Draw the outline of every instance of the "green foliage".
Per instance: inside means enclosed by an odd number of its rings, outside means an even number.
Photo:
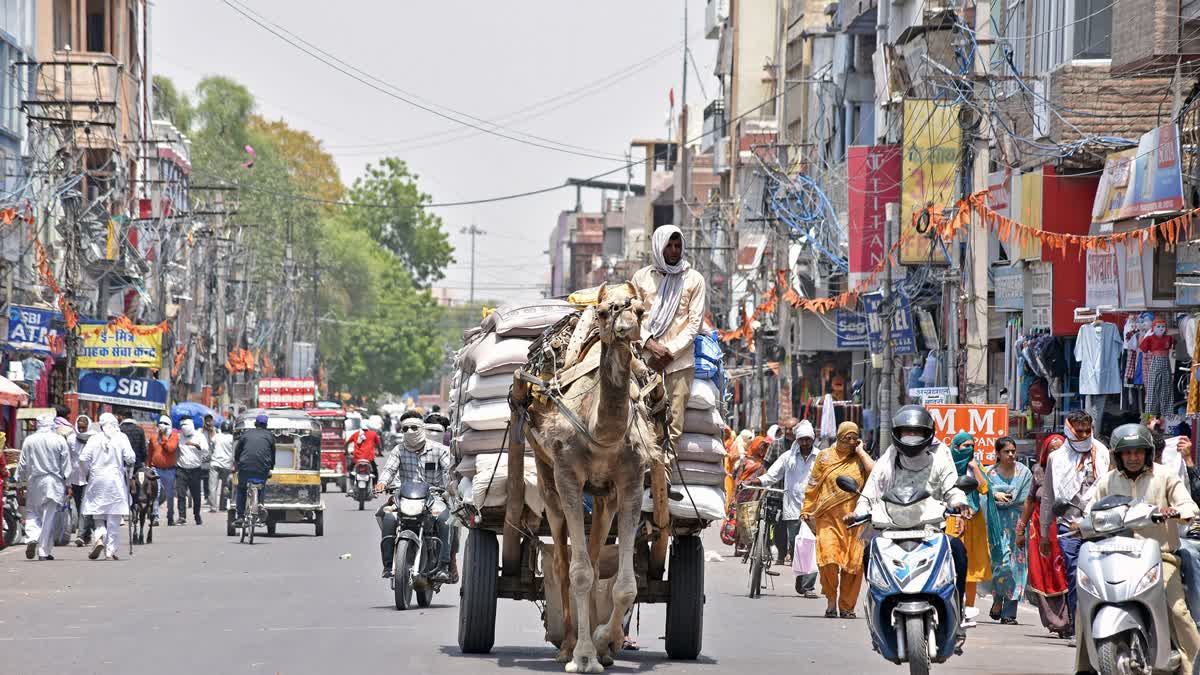
[[[164,75],[154,75],[152,85],[154,92],[153,119],[168,119],[177,129],[186,134],[190,129],[193,112],[190,100],[185,93],[179,92],[172,80]]]
[[[410,173],[406,163],[398,158],[390,157],[382,160],[376,165],[368,165],[364,176],[357,178],[349,193],[350,201],[371,206],[356,206],[348,209],[349,222],[352,226],[364,231],[399,258],[415,281],[423,285],[442,278],[444,267],[453,261],[453,249],[449,242],[439,217],[419,205],[431,203],[431,197],[418,189],[417,175]],[[382,203],[393,208],[379,208]]]

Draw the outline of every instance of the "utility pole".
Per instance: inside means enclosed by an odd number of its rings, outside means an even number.
[[[461,228],[460,233],[469,235],[471,242],[470,250],[471,257],[469,303],[468,307],[473,307],[475,302],[475,272],[476,268],[475,249],[477,236],[486,234],[486,232],[477,227],[474,223],[468,227]]]
[[[290,372],[293,366],[293,347],[295,336],[296,315],[294,302],[295,296],[294,292],[295,270],[293,259],[293,228],[292,221],[289,215],[286,224],[285,268],[286,286],[284,301],[286,306],[287,324],[286,340],[284,345],[285,351],[284,357],[286,365],[285,376]]]
[[[690,154],[687,147],[688,137],[688,99],[687,95],[689,42],[688,35],[688,0],[683,0],[683,22],[684,36],[682,66],[681,106],[681,118],[679,134],[679,161],[678,165],[679,177],[678,183],[680,187],[678,198],[679,224],[682,230],[688,232],[691,224],[690,211]]]
[[[970,278],[967,306],[967,347],[964,391],[960,401],[979,403],[987,401],[989,380],[987,347],[988,331],[988,274],[990,265],[987,228],[973,216],[968,234],[971,243]],[[980,48],[976,53],[975,71],[977,75],[986,76],[995,49],[992,37],[991,8],[992,0],[977,0],[976,13],[976,35]],[[982,131],[974,140],[973,190],[988,185],[991,125],[982,125]],[[977,87],[986,88],[988,83],[980,78]]]
[[[879,452],[883,453],[892,443],[892,430],[894,371],[894,356],[891,344],[892,303],[891,292],[893,282],[891,258],[885,260],[885,282],[883,286],[881,307],[885,310],[881,318],[882,330],[883,353],[879,392]],[[885,205],[885,222],[884,245],[885,256],[890,254],[892,243],[892,234],[898,222],[899,204],[892,202]]]

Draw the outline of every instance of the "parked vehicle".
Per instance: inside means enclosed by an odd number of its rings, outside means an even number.
[[[1171,643],[1170,616],[1165,593],[1160,543],[1154,539],[1135,537],[1137,530],[1165,521],[1165,517],[1152,505],[1125,495],[1111,495],[1096,502],[1089,513],[1079,520],[1079,535],[1084,541],[1080,547],[1076,576],[1078,604],[1077,637],[1086,647],[1093,667],[1102,675],[1125,673],[1176,672],[1182,655]],[[1056,504],[1056,512],[1065,511],[1065,504]]]
[[[1,534],[4,546],[10,546],[21,542],[25,539],[24,531],[23,510],[20,503],[17,486],[10,483],[5,486],[3,497],[4,502],[2,526],[3,530]]]
[[[330,407],[321,401],[316,406],[305,411],[321,425],[321,456],[320,473],[321,491],[325,492],[330,484],[336,484],[345,490],[348,464],[346,449],[347,445],[344,436],[346,413],[341,407]]]
[[[374,499],[374,477],[371,463],[364,460],[358,460],[354,465],[352,472],[354,482],[352,496],[357,500],[359,510],[363,510],[366,502]]]
[[[749,587],[748,598],[760,598],[763,585],[763,575],[778,576],[779,572],[774,572],[770,569],[775,559],[771,552],[770,526],[778,518],[778,510],[765,505],[765,497],[768,492],[783,493],[781,489],[747,486],[742,489],[760,491],[759,504],[753,530],[751,547],[743,561],[749,563]]]
[[[321,430],[319,424],[303,410],[276,409],[272,410],[248,409],[238,418],[235,427],[235,437],[243,431],[252,428],[257,414],[265,414],[268,418],[267,429],[275,435],[276,443],[275,466],[259,496],[260,503],[266,511],[265,525],[268,536],[274,536],[278,523],[300,523],[314,525],[316,536],[323,536],[323,517],[325,506],[321,495],[320,456]],[[227,515],[227,536],[235,536],[237,529],[234,524],[236,507],[232,502]],[[238,478],[234,473],[235,486]]]
[[[857,520],[856,526],[870,522],[880,535],[871,543],[868,570],[867,622],[873,645],[884,658],[898,665],[908,663],[910,675],[927,675],[932,663],[943,663],[956,653],[958,629],[962,615],[956,584],[956,576],[949,538],[943,533],[947,507],[924,488],[894,486],[872,505],[870,514]],[[859,487],[852,478],[842,476],[837,479],[838,488],[859,495]],[[968,475],[959,479],[957,486],[965,491],[978,489],[977,479]]]
[[[441,582],[435,580],[441,548],[450,544],[439,539],[436,519],[449,507],[444,490],[421,482],[404,482],[393,494],[398,516],[391,582],[396,609],[401,611],[411,607],[414,593],[419,607],[424,608],[431,604],[433,596],[440,590]]]

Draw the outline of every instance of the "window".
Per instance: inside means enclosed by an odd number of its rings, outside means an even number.
[[[53,13],[53,38],[55,50],[62,50],[70,46],[73,38],[72,5],[71,0],[54,0]]]
[[[1106,59],[1111,57],[1112,0],[1073,0],[1057,2],[1033,3],[1031,43],[1032,58],[1030,75],[1044,74],[1076,59]]]
[[[86,50],[90,52],[108,52],[107,31],[108,25],[106,9],[106,0],[88,0],[85,23],[86,31]]]
[[[1106,59],[1111,57],[1112,10],[1114,3],[1110,0],[1076,0],[1076,23],[1074,27],[1074,59]]]

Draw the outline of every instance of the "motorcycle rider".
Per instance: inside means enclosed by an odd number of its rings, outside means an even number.
[[[1119,426],[1111,435],[1113,471],[1101,477],[1096,483],[1091,500],[1084,511],[1090,512],[1095,502],[1109,495],[1123,495],[1139,499],[1157,508],[1165,517],[1188,519],[1196,517],[1200,509],[1192,499],[1187,487],[1176,474],[1154,463],[1154,439],[1149,429],[1140,424],[1132,423]],[[1192,664],[1200,647],[1200,634],[1187,607],[1180,573],[1178,524],[1168,521],[1140,529],[1133,536],[1156,539],[1161,545],[1164,586],[1169,611],[1172,638],[1182,652],[1184,661],[1181,672],[1192,673]],[[1081,640],[1077,647],[1077,672],[1088,672],[1090,667],[1086,646]]]
[[[452,490],[449,474],[453,459],[448,448],[427,438],[421,414],[413,409],[401,415],[400,424],[402,439],[388,454],[386,462],[375,488],[376,492],[390,491],[399,488],[403,482],[423,482],[435,487]],[[390,499],[377,511],[376,516],[381,532],[382,578],[391,578],[398,518],[394,499]],[[439,565],[436,575],[437,581],[450,582],[449,568],[452,536],[450,521],[451,509],[447,508],[437,518],[438,536],[443,543],[439,550]]]
[[[899,409],[893,418],[892,443],[876,462],[861,492],[855,511],[844,518],[848,522],[870,514],[872,504],[876,502],[893,487],[925,488],[933,498],[947,503],[947,513],[968,517],[970,513],[966,496],[956,485],[958,474],[949,448],[935,439],[936,426],[930,413],[920,405],[908,405]],[[958,537],[948,537],[954,564],[960,607],[964,605],[967,576],[967,555],[965,545]],[[871,546],[864,548],[864,576],[869,565]],[[864,530],[864,539],[874,540],[874,530]],[[965,639],[965,633],[960,625],[957,630],[959,642]]]
[[[371,464],[373,477],[379,475],[376,459],[381,443],[378,431],[382,423],[378,416],[371,416],[368,420],[364,420],[363,426],[352,435],[353,453],[348,469],[353,467],[359,461],[366,461]]]

